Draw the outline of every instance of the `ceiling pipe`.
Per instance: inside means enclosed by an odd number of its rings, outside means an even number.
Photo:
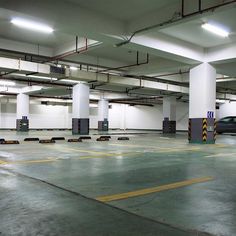
[[[50,59],[50,60],[44,62],[44,63],[48,62],[57,61],[62,59],[66,57],[67,57],[80,53],[86,52],[88,49],[88,40],[89,39],[85,38],[85,46],[80,48],[78,48],[78,36],[76,36],[75,50],[69,51],[62,54],[60,54],[51,58]]]
[[[198,11],[193,12],[188,14],[184,14],[184,7],[182,7],[182,11],[183,9],[182,14],[183,18],[184,18],[200,14],[210,11],[213,11],[218,8],[223,7],[227,5],[229,5],[235,3],[236,3],[236,0],[231,1],[227,2],[224,2],[220,4],[210,7],[202,9],[202,2],[203,1],[199,0],[198,5],[199,3]],[[186,1],[184,0],[182,0],[182,5],[183,3],[184,2]]]
[[[115,101],[111,103],[124,104],[126,104],[132,106],[147,106],[152,107],[155,105],[151,104],[143,103],[136,102],[132,102],[122,101],[123,102],[118,101]]]
[[[106,69],[102,70],[98,70],[98,73],[102,73],[114,70],[118,70],[126,68],[128,68],[136,66],[144,65],[149,63],[149,55],[147,52],[146,57],[146,61],[144,62],[139,62],[139,51],[137,51],[136,56],[136,63],[134,64],[123,66],[111,68]]]
[[[199,10],[195,12],[188,14],[184,14],[184,10],[185,0],[182,0],[182,9],[180,14],[178,18],[175,19],[175,15],[171,18],[168,20],[161,23],[152,25],[138,30],[132,33],[130,37],[126,40],[119,43],[115,44],[116,47],[119,47],[127,44],[130,43],[134,36],[135,36],[138,34],[146,32],[150,30],[165,26],[167,26],[167,25],[181,21],[186,18],[192,17],[193,16],[202,14],[206,12],[213,11],[218,8],[235,3],[236,1],[236,0],[231,1],[229,2],[225,2],[221,4],[219,4],[215,6]],[[199,8],[201,8],[201,2],[199,5]]]
[[[153,76],[153,78],[156,78],[168,76],[177,75],[187,74],[191,71],[187,70],[189,71],[185,71],[183,72],[181,71],[173,73],[162,74],[157,76]]]

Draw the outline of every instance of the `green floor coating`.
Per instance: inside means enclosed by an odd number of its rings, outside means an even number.
[[[64,141],[58,141],[54,144],[40,144],[36,142],[23,142],[24,137],[52,138],[56,136],[73,137],[69,131],[32,131],[26,134],[22,134],[11,131],[0,131],[1,138],[20,140],[21,145],[0,145],[0,235],[79,235],[83,236],[102,235],[159,235],[167,236],[204,235],[218,235],[231,236],[236,235],[236,140],[236,136],[224,135],[218,136],[216,144],[210,145],[188,144],[186,133],[169,136],[151,132],[146,134],[129,134],[130,141],[117,141],[118,134],[113,135],[110,142],[96,142],[97,135],[91,135],[93,140],[87,140],[82,143],[68,143]],[[213,177],[213,181],[204,182],[161,192],[144,195],[106,203],[101,203],[93,199],[100,196],[116,194],[154,187],[196,178],[209,177]]]

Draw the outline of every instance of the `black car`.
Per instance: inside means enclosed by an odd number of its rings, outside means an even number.
[[[236,133],[236,116],[227,116],[229,117],[225,117],[217,121],[216,127],[216,131],[218,134],[225,133]]]

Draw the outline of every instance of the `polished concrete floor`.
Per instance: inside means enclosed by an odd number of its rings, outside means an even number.
[[[33,131],[26,134],[20,134],[13,131],[0,131],[0,138],[20,140],[20,145],[0,145],[0,235],[47,235],[64,236],[79,235],[83,236],[104,235],[159,235],[163,236],[208,235],[219,235],[232,236],[236,234],[236,136],[224,135],[218,136],[216,145],[195,145],[187,143],[187,134],[181,133],[174,136],[164,136],[156,132],[144,134],[129,134],[130,141],[117,141],[118,134],[113,136],[109,142],[96,142],[97,135],[91,135],[93,140],[85,140],[81,143],[68,143],[64,141],[58,141],[54,144],[40,144],[36,142],[23,142],[24,137],[52,138],[56,136],[73,137],[69,131]]]

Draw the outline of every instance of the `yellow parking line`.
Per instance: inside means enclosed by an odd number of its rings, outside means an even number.
[[[114,154],[112,153],[102,152],[98,151],[94,151],[81,149],[66,148],[63,148],[63,150],[58,150],[61,151],[67,150],[70,151],[81,152],[95,154],[105,155],[109,156],[110,154]]]
[[[103,196],[97,197],[96,200],[103,202],[107,202],[125,199],[133,197],[136,197],[153,193],[170,190],[187,186],[194,184],[201,183],[214,180],[213,179],[213,177],[203,177],[199,178],[196,178],[179,182],[174,183],[160,186],[149,188],[139,190],[128,192],[118,194]]]
[[[8,165],[11,164],[29,164],[44,163],[53,162],[59,159],[55,158],[50,158],[48,159],[32,160],[28,160],[12,161],[6,162],[4,163]]]
[[[232,156],[236,156],[236,153],[216,153],[218,154],[214,154],[205,156],[203,156],[207,158],[210,157],[221,157]]]
[[[147,148],[162,149],[167,149],[165,147],[161,147],[157,148],[157,146],[147,146],[141,145],[127,144],[110,144],[108,145],[113,146],[128,147],[132,147]]]
[[[103,158],[116,157],[121,156],[125,157],[130,156],[141,154],[143,153],[137,152],[133,152],[131,153],[114,153],[104,156],[105,155],[91,156],[82,156],[78,158],[81,159],[86,159],[99,158]]]
[[[193,151],[201,149],[199,147],[195,147],[181,148],[175,147],[177,148],[168,148],[164,147],[148,146],[136,145],[116,144],[108,144],[112,146],[116,146],[133,147],[148,148],[151,148],[155,150],[158,150],[158,152],[172,152],[181,151],[179,152],[184,151]]]
[[[7,163],[8,162],[2,161],[0,159],[0,165],[3,165]]]

